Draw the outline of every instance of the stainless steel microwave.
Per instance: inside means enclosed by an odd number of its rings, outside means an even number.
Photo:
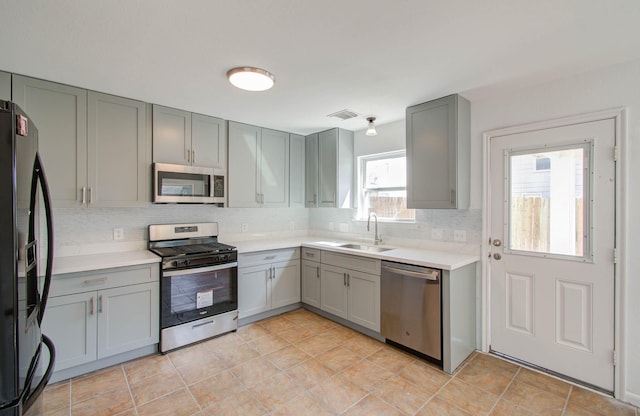
[[[160,163],[153,163],[153,203],[160,203],[225,204],[226,194],[225,170],[206,167]]]

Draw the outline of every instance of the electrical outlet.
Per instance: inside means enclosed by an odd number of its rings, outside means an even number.
[[[124,238],[124,229],[122,228],[114,228],[113,231],[113,239],[116,240],[123,240]]]
[[[459,242],[466,242],[467,239],[465,230],[454,230],[454,241]]]
[[[434,240],[442,240],[443,238],[443,229],[432,229],[431,232],[431,239]]]
[[[247,232],[248,228],[247,224],[246,223],[242,223],[241,226],[241,232]]]
[[[294,230],[295,229],[295,225],[294,221],[290,221],[289,224],[289,226],[290,230]]]

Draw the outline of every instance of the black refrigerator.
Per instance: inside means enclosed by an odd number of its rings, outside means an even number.
[[[42,392],[52,374],[55,358],[55,349],[50,339],[41,333],[41,325],[45,310],[50,283],[53,261],[53,234],[51,204],[45,175],[38,153],[38,132],[33,122],[18,106],[10,102],[0,100],[0,416],[35,415],[42,413]]]

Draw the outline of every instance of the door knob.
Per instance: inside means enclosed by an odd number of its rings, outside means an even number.
[[[501,255],[498,253],[494,253],[493,256],[495,260],[501,260]]]

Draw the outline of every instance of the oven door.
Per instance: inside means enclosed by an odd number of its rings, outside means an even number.
[[[230,311],[237,310],[238,303],[237,294],[237,262],[220,265],[178,270],[163,271],[161,282],[161,327],[165,328]]]

